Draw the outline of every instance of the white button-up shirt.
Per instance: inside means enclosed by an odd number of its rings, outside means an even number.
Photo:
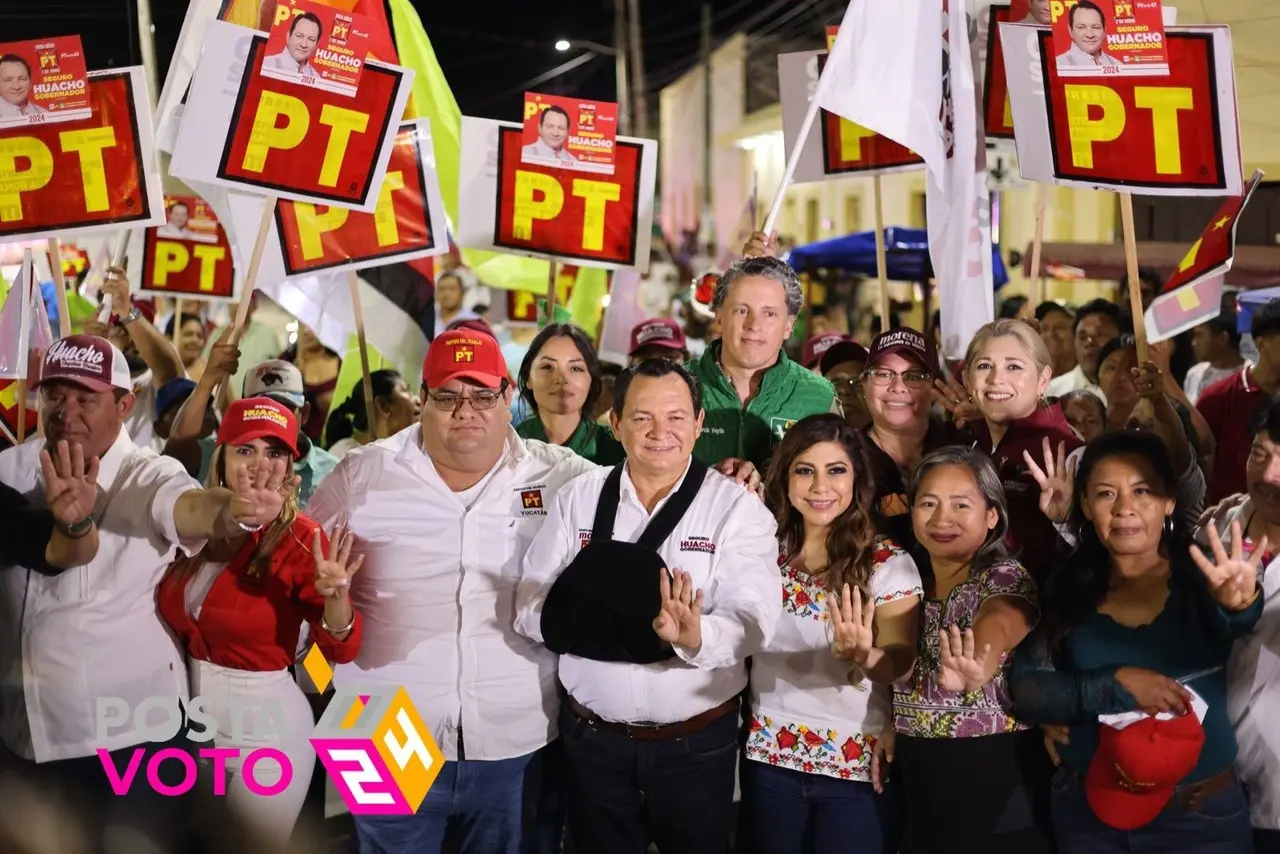
[[[684,721],[718,706],[741,692],[747,683],[745,659],[770,643],[781,615],[775,520],[759,499],[732,480],[711,470],[693,504],[658,551],[669,568],[690,573],[696,588],[705,592],[701,626],[702,645],[695,656],[676,646],[677,658],[648,665],[597,661],[564,654],[559,661],[559,678],[569,694],[599,717],[614,722],[668,724]],[[599,469],[572,482],[557,495],[547,520],[524,559],[516,628],[523,634],[540,642],[542,607],[554,581],[590,540],[597,506],[609,469]],[[613,535],[615,540],[636,542],[651,518],[624,469]],[[679,484],[653,509],[655,514],[679,488]]]
[[[1235,643],[1228,666],[1228,713],[1233,724],[1238,745],[1236,768],[1248,788],[1252,826],[1280,832],[1280,669],[1280,560],[1273,560],[1263,568],[1262,586],[1264,601],[1263,613],[1253,632]],[[1231,521],[1238,521],[1245,530],[1253,514],[1252,502],[1246,495],[1238,495],[1220,502],[1207,521],[1216,527],[1224,544],[1229,543]]]
[[[313,495],[306,513],[327,528],[347,519],[365,562],[352,584],[352,604],[365,616],[364,640],[356,662],[335,667],[335,682],[352,686],[403,686],[447,760],[457,760],[460,731],[467,760],[499,760],[528,754],[554,740],[558,707],[554,655],[514,631],[515,595],[522,557],[559,489],[570,479],[596,467],[565,448],[524,440],[509,429],[507,453],[469,507],[443,481],[421,445],[421,426],[415,425],[390,438],[350,452]]]
[[[199,487],[178,462],[134,444],[124,429],[100,462],[95,516],[99,530],[99,549],[93,561],[50,578],[18,567],[0,567],[0,586],[4,628],[0,630],[0,671],[4,676],[0,734],[13,752],[38,762],[90,756],[99,748],[113,750],[147,741],[132,725],[112,729],[108,738],[97,739],[96,710],[99,698],[118,697],[132,709],[151,697],[187,699],[187,682],[183,653],[158,616],[154,598],[156,585],[180,549],[189,555],[203,548],[204,540],[181,541],[174,521],[174,507],[180,495]],[[0,453],[0,480],[43,505],[39,458],[45,440],[33,440]]]

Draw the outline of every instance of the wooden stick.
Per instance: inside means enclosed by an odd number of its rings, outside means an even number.
[[[10,442],[10,444],[15,445],[20,444],[20,442],[15,435],[11,432],[6,424],[0,419],[0,434]]]
[[[269,235],[277,203],[276,197],[270,196],[266,200],[244,280],[242,284],[243,291],[234,322],[234,328],[228,343],[238,345],[246,324],[256,285],[256,280]]]
[[[178,348],[181,328],[182,324],[182,299],[174,297],[173,319],[172,342],[175,348]]]
[[[887,254],[884,231],[884,220],[881,176],[877,175],[873,177],[873,193],[877,270],[880,288],[880,302],[881,332],[890,331],[890,304],[887,275]]]
[[[1148,350],[1139,277],[1139,264],[1137,254],[1132,195],[1127,192],[1120,192],[1120,198],[1128,287],[1138,361],[1140,365],[1148,360]]]
[[[1044,280],[1041,270],[1044,227],[1047,203],[1048,185],[1039,181],[1036,186],[1036,202],[1035,225],[1031,257],[1031,279],[1030,298],[1033,310],[1046,300]]]
[[[351,299],[356,325],[359,353],[363,376],[363,392],[366,409],[366,419],[371,440],[375,441],[381,438],[379,434],[376,415],[374,391],[372,385],[365,322],[360,296],[358,273],[353,270],[348,273]]]
[[[557,268],[558,264],[557,260],[553,259],[549,262],[548,292],[546,304],[547,306],[547,325],[554,322],[557,297],[558,284],[557,277]]]
[[[17,443],[20,444],[24,442],[26,433],[27,391],[27,379],[19,379],[16,386],[18,419],[17,428]]]
[[[120,233],[112,253],[109,267],[122,267],[126,258],[131,236],[129,229]],[[109,294],[103,296],[97,322],[104,324],[109,322],[111,315],[112,301]],[[103,278],[105,282],[106,271],[103,271]]]
[[[59,240],[55,237],[50,237],[47,242],[52,278],[55,285],[55,292],[56,302],[59,319],[59,337],[64,338],[72,334],[68,300],[66,293],[65,281],[62,270],[62,264]]]

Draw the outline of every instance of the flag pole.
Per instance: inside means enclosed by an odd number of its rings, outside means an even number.
[[[234,321],[234,330],[229,343],[238,345],[246,324],[256,285],[256,281],[269,234],[277,203],[275,195],[266,197],[257,233],[243,284],[243,292]]]
[[[557,296],[557,262],[554,258],[549,261],[549,271],[547,288],[548,290],[546,303],[547,311],[546,322],[549,324],[554,322]]]
[[[1120,192],[1120,199],[1124,244],[1130,306],[1132,315],[1138,362],[1142,364],[1148,360],[1148,350],[1139,276],[1139,267],[1137,253],[1132,196],[1129,192]]]
[[[59,337],[64,338],[71,335],[71,326],[69,314],[69,308],[61,260],[60,245],[57,237],[50,237],[47,242],[52,280],[54,284],[56,304],[59,317]]]
[[[182,325],[182,319],[183,300],[179,297],[175,297],[174,302],[171,339],[175,349],[179,347],[180,330]]]
[[[1030,296],[1033,310],[1046,300],[1045,287],[1045,281],[1041,271],[1044,224],[1047,204],[1048,186],[1042,182],[1037,182],[1035,225],[1031,257],[1031,279]]]
[[[881,321],[881,332],[890,331],[890,302],[887,275],[887,253],[885,241],[882,190],[882,180],[880,175],[874,175],[873,180],[873,194],[875,229],[875,245],[880,294],[879,300]]]
[[[372,383],[365,322],[360,296],[358,272],[352,269],[348,274],[350,293],[357,334],[359,352],[363,377],[363,393],[366,410],[366,422],[371,440],[375,441],[380,438],[376,418],[375,399]]]

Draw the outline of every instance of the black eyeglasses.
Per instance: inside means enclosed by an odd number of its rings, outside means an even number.
[[[449,392],[427,392],[427,399],[435,409],[456,414],[462,406],[469,403],[473,410],[480,412],[493,410],[503,398],[507,387],[505,379],[498,390],[478,390],[465,395]]]

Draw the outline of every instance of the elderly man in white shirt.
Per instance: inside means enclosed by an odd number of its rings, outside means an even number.
[[[0,737],[13,759],[40,779],[71,787],[74,801],[87,809],[124,806],[123,822],[147,824],[174,816],[174,798],[154,803],[147,781],[135,779],[127,797],[115,799],[104,762],[111,762],[114,774],[123,775],[138,747],[150,754],[177,741],[151,744],[158,709],[146,718],[152,729],[141,727],[134,712],[147,703],[172,701],[171,719],[179,723],[178,704],[188,699],[185,659],[156,613],[153,591],[175,556],[200,550],[207,539],[255,529],[276,516],[283,502],[283,463],[276,467],[274,480],[232,491],[200,489],[177,462],[133,443],[123,426],[135,401],[128,365],[122,352],[103,338],[78,334],[56,341],[46,355],[38,385],[46,435],[0,453],[0,481],[40,505],[46,494],[40,462],[46,442],[77,444],[87,460],[97,459],[97,500],[83,520],[64,526],[64,533],[74,537],[96,525],[99,547],[89,563],[49,575],[14,566],[0,567],[0,673],[5,674],[0,712]],[[160,776],[170,785],[183,779],[181,764],[161,763]]]
[[[1263,560],[1262,592],[1264,599],[1263,613],[1252,634],[1236,643],[1228,667],[1228,711],[1234,726],[1238,747],[1236,768],[1248,791],[1257,854],[1280,853],[1280,563],[1274,557],[1280,549],[1280,402],[1270,401],[1253,414],[1249,429],[1254,438],[1246,466],[1248,493],[1231,496],[1206,514],[1197,539],[1205,543],[1204,530],[1212,524],[1226,544],[1230,538],[1233,521],[1241,526],[1244,553],[1249,554],[1265,536],[1269,555]]]
[[[523,563],[516,629],[560,653],[559,678],[567,694],[559,717],[569,781],[569,830],[575,849],[585,852],[644,852],[651,841],[665,854],[701,854],[728,850],[740,726],[738,697],[747,684],[745,658],[768,645],[780,617],[775,520],[760,501],[691,457],[703,420],[699,384],[682,365],[653,359],[625,371],[616,381],[613,426],[628,455],[625,465],[584,475],[561,490]]]

